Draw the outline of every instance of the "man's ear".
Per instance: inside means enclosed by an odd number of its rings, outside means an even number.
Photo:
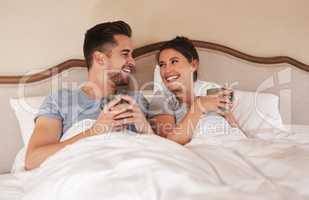
[[[96,50],[93,54],[93,61],[101,66],[105,65],[107,60],[107,58],[105,54],[101,52],[97,51]]]

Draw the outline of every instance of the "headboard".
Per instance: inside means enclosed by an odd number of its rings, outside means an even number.
[[[309,107],[309,65],[303,63],[287,56],[267,57],[258,57],[246,54],[239,51],[222,45],[209,42],[199,41],[193,41],[194,45],[198,48],[200,59],[198,74],[199,79],[223,84],[228,83],[234,85],[232,88],[250,91],[256,91],[269,92],[280,96],[280,111],[286,124],[296,124],[309,125],[309,119],[308,115],[304,110]],[[0,118],[1,122],[0,144],[1,148],[0,153],[0,174],[9,171],[15,156],[18,151],[22,146],[22,141],[17,120],[9,104],[9,99],[13,97],[32,96],[46,96],[50,91],[65,87],[76,87],[87,79],[87,73],[84,60],[72,59],[43,71],[35,72],[20,76],[0,76],[0,104],[2,111]],[[136,71],[133,75],[137,81],[138,89],[147,90],[152,89],[153,73],[155,65],[155,56],[159,48],[164,42],[160,42],[135,49],[133,54],[136,59],[137,66]]]

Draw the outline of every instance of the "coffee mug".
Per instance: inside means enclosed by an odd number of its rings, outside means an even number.
[[[101,100],[100,105],[100,109],[103,110],[105,105],[106,105],[110,102],[115,99],[117,95],[110,95],[106,97]],[[127,128],[127,130],[134,131],[132,132],[137,132],[137,130],[134,124],[129,124]],[[129,103],[126,100],[122,99],[121,99],[119,103],[116,105],[124,103]]]
[[[207,95],[215,95],[222,91],[227,90],[226,88],[212,88],[207,90]],[[232,103],[234,99],[234,93],[232,90],[231,93],[229,96],[229,99]],[[221,111],[225,112],[229,109],[225,108],[221,108],[220,107]]]

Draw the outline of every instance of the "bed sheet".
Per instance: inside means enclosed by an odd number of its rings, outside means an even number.
[[[0,175],[0,200],[21,200],[23,195],[23,190],[21,184],[21,183],[14,175],[10,174],[4,174]]]

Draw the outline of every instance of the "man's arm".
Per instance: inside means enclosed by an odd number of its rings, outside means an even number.
[[[72,144],[78,141],[83,138],[103,133],[114,130],[116,128],[124,125],[124,122],[120,121],[114,120],[114,116],[118,115],[122,112],[121,110],[113,111],[110,109],[113,107],[121,100],[119,99],[115,99],[109,103],[99,115],[93,127],[73,137],[62,142],[60,142],[60,137],[62,130],[62,124],[61,120],[45,116],[41,116],[37,118],[34,131],[29,143],[26,156],[25,167],[26,170],[30,170],[38,167],[49,157],[66,146],[67,145]]]
[[[32,136],[29,143],[26,155],[25,166],[25,170],[30,170],[39,167],[42,162],[52,155],[66,146],[66,145],[71,144],[87,136],[91,135],[91,130],[88,130],[79,134],[72,138],[62,142],[59,142],[62,128],[62,122],[58,119],[42,116],[36,120],[35,128]]]

